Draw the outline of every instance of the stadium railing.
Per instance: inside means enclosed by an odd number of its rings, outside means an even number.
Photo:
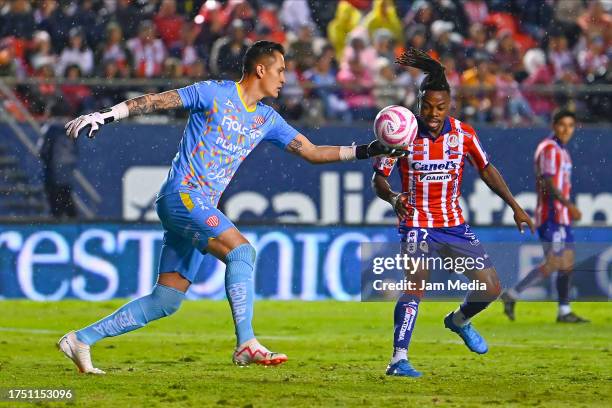
[[[468,98],[472,96],[476,96],[507,93],[509,95],[518,90],[526,97],[547,97],[555,99],[558,104],[577,102],[585,105],[581,116],[590,122],[610,122],[609,117],[601,111],[602,104],[606,106],[612,103],[612,84],[604,83],[596,83],[592,84],[564,84],[520,86],[516,89],[511,86],[507,88],[488,86],[458,86],[453,88],[455,98]],[[14,90],[43,85],[82,85],[98,89],[111,87],[126,98],[139,94],[151,92],[159,92],[192,84],[201,79],[185,78],[119,78],[115,79],[97,78],[82,78],[78,80],[70,80],[63,78],[44,79],[40,78],[29,78],[1,77],[0,81]],[[327,86],[316,86],[308,82],[304,82],[298,86],[307,94],[305,99],[318,100],[315,90],[340,91],[344,89],[341,85]],[[290,98],[292,89],[295,85],[286,84],[281,98],[285,95]],[[602,112],[596,112],[590,113],[593,108]],[[334,122],[325,118],[325,123]],[[369,89],[374,91],[378,87],[373,87]],[[409,85],[406,89],[410,89]]]
[[[0,79],[0,96],[5,102],[0,104],[0,122],[5,122],[15,135],[18,141],[26,148],[27,152],[38,160],[40,159],[39,151],[43,137],[42,124],[35,118],[30,113],[21,101],[15,94],[9,86]],[[78,169],[74,171],[75,180],[88,197],[91,203],[101,203],[102,198],[90,181]],[[91,206],[86,205],[77,192],[73,192],[73,199],[80,212],[85,218],[90,219],[95,218],[95,210],[92,210]],[[8,102],[12,108],[18,111],[18,118],[16,118],[13,112],[5,106]],[[25,123],[33,132],[25,132],[23,126]],[[28,135],[33,133],[39,140],[34,140]]]

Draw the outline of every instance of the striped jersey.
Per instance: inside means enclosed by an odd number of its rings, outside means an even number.
[[[407,157],[399,158],[380,157],[375,159],[374,168],[376,172],[386,177],[390,175],[394,167],[398,167],[403,193],[408,193],[409,216],[400,221],[400,225],[411,227],[433,228],[458,226],[465,222],[458,200],[461,194],[461,184],[464,166],[466,159],[479,170],[484,169],[490,162],[473,128],[467,124],[448,116],[439,137],[432,137],[419,117],[419,132]]]
[[[540,142],[535,151],[534,160],[536,176],[537,203],[536,212],[536,222],[538,226],[549,220],[562,225],[571,225],[571,220],[569,214],[568,208],[558,200],[554,199],[553,195],[546,190],[544,179],[550,177],[553,185],[562,195],[565,199],[569,200],[571,189],[571,180],[572,162],[568,151],[558,138],[553,135],[546,138]]]

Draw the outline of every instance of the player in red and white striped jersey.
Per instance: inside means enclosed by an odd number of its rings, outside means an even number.
[[[534,157],[538,199],[536,211],[536,219],[539,235],[545,251],[545,261],[532,270],[515,286],[502,294],[504,305],[504,312],[511,320],[515,319],[515,304],[520,292],[531,286],[535,285],[554,272],[558,271],[556,282],[559,304],[557,322],[564,323],[583,323],[589,321],[572,312],[569,303],[570,282],[574,263],[574,241],[570,222],[581,219],[581,213],[570,200],[572,161],[566,146],[573,136],[576,123],[575,114],[568,110],[558,110],[553,117],[553,134],[541,141],[537,147]]]
[[[554,134],[539,142],[534,157],[538,199],[536,211],[536,222],[539,227],[547,222],[565,225],[571,225],[570,208],[573,213],[578,210],[570,201],[572,161],[564,141]],[[574,121],[572,117],[568,116],[566,121]]]
[[[461,194],[460,188],[462,180],[465,160],[481,171],[489,166],[489,160],[474,130],[471,126],[449,116],[444,119],[440,133],[436,138],[432,136],[423,121],[419,119],[419,133],[411,149],[410,157],[403,159],[380,157],[375,160],[374,167],[377,173],[384,177],[389,177],[395,166],[400,174],[402,191],[411,193],[405,195],[404,203],[409,213],[399,221],[402,226],[431,228],[452,227],[462,225],[465,221],[458,200]]]
[[[469,291],[462,305],[444,318],[444,326],[460,336],[471,351],[481,354],[488,352],[487,341],[471,326],[470,319],[483,310],[500,295],[501,287],[497,274],[480,242],[465,222],[458,200],[460,193],[463,170],[466,161],[475,166],[484,182],[513,209],[515,221],[520,231],[525,223],[533,230],[533,225],[529,217],[517,203],[497,170],[490,162],[473,128],[449,115],[451,102],[450,89],[444,73],[444,67],[421,51],[411,48],[398,59],[397,63],[418,68],[428,73],[421,85],[419,96],[418,134],[407,157],[376,159],[374,163],[373,188],[378,196],[392,205],[399,218],[399,231],[406,251],[416,257],[424,255],[429,257],[436,253],[444,259],[448,255],[455,259],[462,258],[482,262],[463,273],[471,280],[485,284],[485,289]],[[407,271],[406,276],[418,290],[408,290],[399,298],[394,311],[394,350],[391,361],[386,371],[387,375],[417,377],[422,375],[409,364],[407,351],[417,316],[419,303],[424,293],[422,289],[429,276],[429,271],[421,268],[415,271]],[[401,192],[392,191],[387,179],[396,165],[401,179]]]

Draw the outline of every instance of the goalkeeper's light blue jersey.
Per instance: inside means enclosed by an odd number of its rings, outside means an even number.
[[[254,109],[248,110],[238,92],[238,83],[231,81],[214,81],[210,80],[196,83],[178,90],[184,107],[190,110],[190,116],[167,178],[160,190],[159,196],[180,192],[200,192],[209,204],[216,206],[223,192],[242,162],[262,140],[270,141],[283,148],[300,133],[292,127],[271,107],[259,102]]]

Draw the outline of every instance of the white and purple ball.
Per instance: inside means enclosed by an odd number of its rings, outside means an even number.
[[[378,113],[374,121],[374,132],[377,138],[381,143],[390,148],[395,148],[406,149],[413,142],[417,135],[418,129],[417,121],[413,113],[408,109],[402,106],[392,105],[384,108]]]

